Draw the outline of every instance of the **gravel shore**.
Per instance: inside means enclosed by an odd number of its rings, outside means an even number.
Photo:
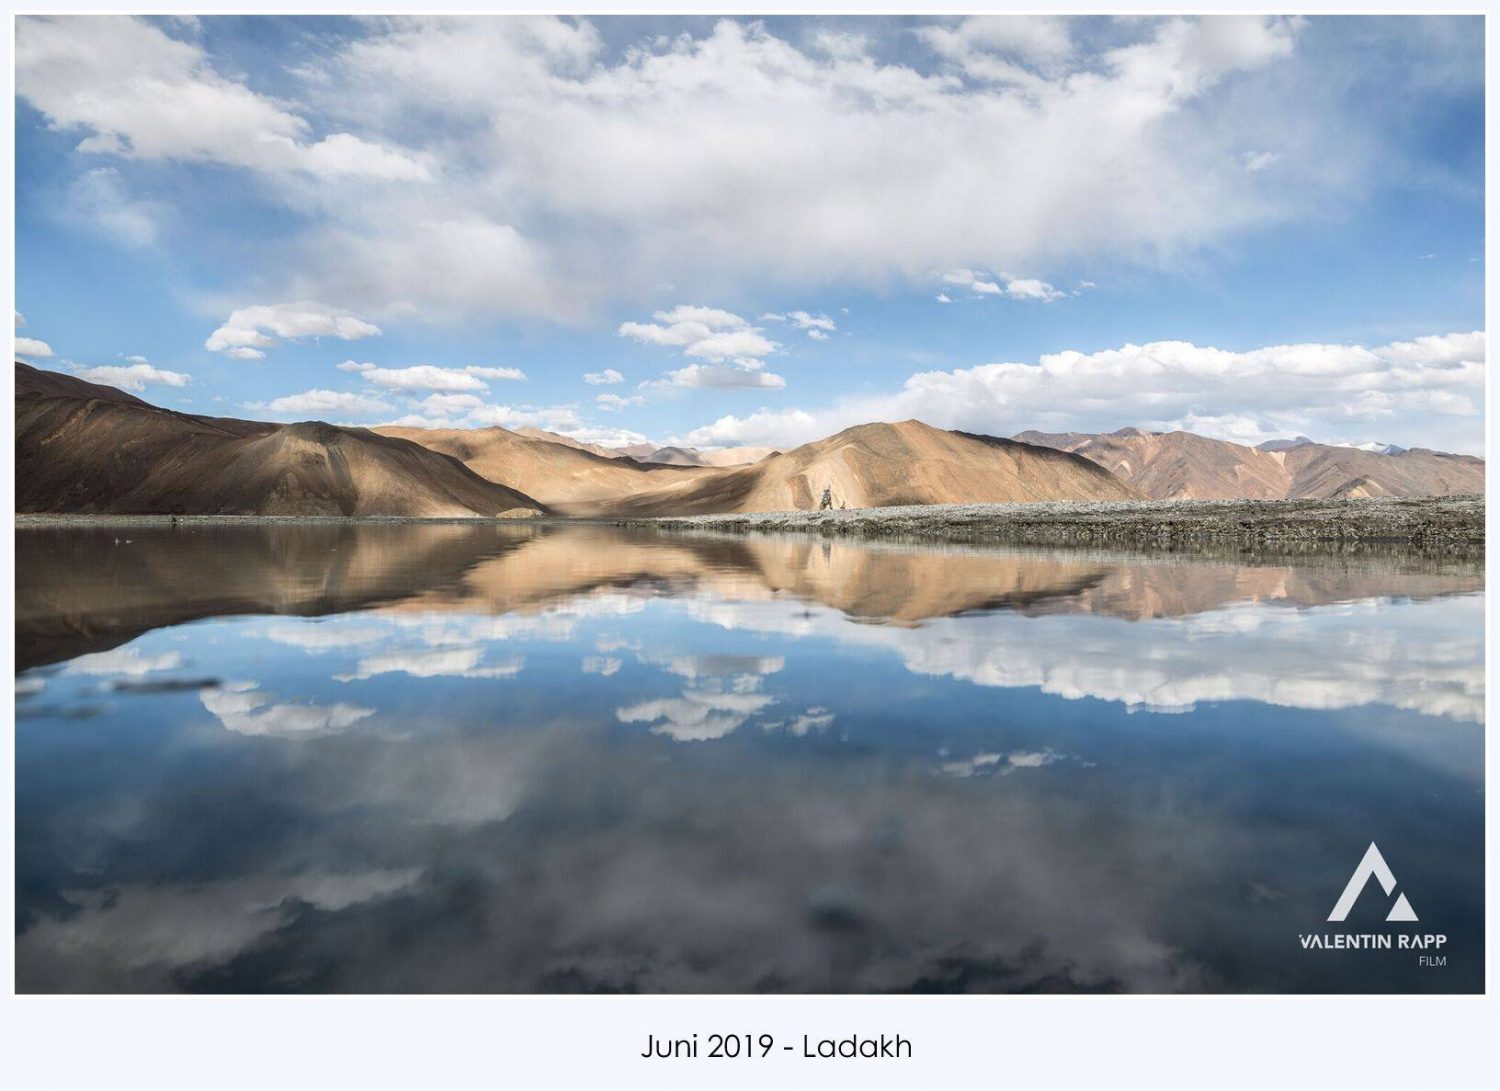
[[[800,532],[834,536],[987,541],[1040,546],[1079,545],[1188,549],[1209,546],[1243,549],[1303,547],[1356,549],[1365,545],[1400,545],[1439,555],[1483,555],[1485,533],[1484,500],[1479,495],[1437,498],[1258,501],[1230,500],[910,506],[839,511],[763,513],[611,520],[614,525],[675,530],[709,530],[723,532]]]
[[[644,518],[586,519],[427,519],[406,517],[164,516],[17,514],[16,528],[76,525],[281,525],[301,523],[447,523],[545,526],[580,523],[660,530],[735,533],[797,533],[870,538],[1050,546],[1084,546],[1141,549],[1296,552],[1300,549],[1359,552],[1375,547],[1405,549],[1433,555],[1482,559],[1485,539],[1484,500],[1477,495],[1433,498],[1261,501],[1257,500],[1064,502],[991,505],[924,505],[817,512],[804,511]]]

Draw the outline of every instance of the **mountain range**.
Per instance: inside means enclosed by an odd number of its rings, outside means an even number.
[[[1319,444],[1301,437],[1289,442],[1276,441],[1252,447],[1184,432],[1149,433],[1134,427],[1103,434],[1022,432],[1015,439],[1081,455],[1104,467],[1150,499],[1280,499],[1442,495],[1483,493],[1484,465],[1483,459],[1428,450],[1394,448],[1388,453],[1361,448]]]
[[[680,515],[816,509],[826,488],[836,509],[907,504],[1178,499],[1412,496],[1483,493],[1484,460],[1420,449],[1371,450],[1320,444],[1303,438],[1251,447],[1183,432],[1150,433],[1132,427],[1108,434],[1023,432],[1010,439],[935,428],[916,420],[861,424],[793,449],[606,448],[536,429],[361,428],[316,422],[281,424],[195,415],[159,408],[123,391],[16,363],[17,512],[462,517]]]

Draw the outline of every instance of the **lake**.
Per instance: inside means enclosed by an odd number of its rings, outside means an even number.
[[[1483,988],[1484,586],[1480,566],[1392,552],[1248,558],[649,533],[582,525],[119,525],[17,530],[16,971],[19,991],[666,992],[1106,991],[1477,992]],[[1445,935],[1440,964],[1410,950],[1305,950],[1301,937],[1346,934]],[[1326,919],[1373,841],[1398,883],[1389,895],[1372,879],[1342,924]],[[1419,921],[1386,923],[1395,896],[1405,895]]]

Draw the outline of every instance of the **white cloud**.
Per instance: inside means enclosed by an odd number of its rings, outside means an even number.
[[[517,381],[526,379],[524,373],[518,369],[475,366],[451,368],[428,365],[417,365],[400,368],[383,368],[372,364],[344,361],[337,369],[360,374],[363,379],[377,386],[392,390],[427,390],[455,392],[488,390],[488,380]]]
[[[818,332],[829,333],[833,332],[836,328],[835,322],[825,314],[813,315],[805,311],[793,311],[786,316],[786,320],[792,324],[794,328],[806,331],[811,335]]]
[[[608,43],[587,19],[398,17],[368,21],[279,77],[275,100],[238,81],[197,43],[139,19],[21,17],[17,29],[17,91],[60,129],[81,134],[88,154],[215,163],[264,172],[307,228],[278,246],[261,248],[243,276],[382,318],[405,305],[424,316],[537,315],[566,322],[596,315],[611,301],[650,299],[657,285],[675,282],[729,300],[738,286],[921,283],[930,270],[980,265],[1055,277],[1057,265],[1099,259],[1126,264],[1175,265],[1246,230],[1315,214],[1324,200],[1357,197],[1387,147],[1365,123],[1349,126],[1320,98],[1287,133],[1265,133],[1307,81],[1287,78],[1300,23],[1261,16],[1133,19],[1100,25],[1037,16],[919,22],[920,47],[824,31],[799,45],[760,23],[721,19],[676,36]],[[1267,153],[1282,156],[1273,171],[1246,169]]]
[[[654,446],[662,446],[645,435],[625,428],[614,428],[606,426],[576,425],[569,430],[563,433],[580,442],[616,448],[640,444],[650,444]]]
[[[761,370],[726,364],[701,365],[692,364],[683,368],[665,373],[661,379],[654,381],[651,385],[670,387],[727,389],[737,388],[783,389],[786,384],[784,379],[779,375]]]
[[[574,405],[541,406],[496,404],[487,402],[477,395],[460,392],[432,394],[419,402],[407,402],[421,411],[408,413],[382,422],[394,426],[444,428],[480,428],[498,426],[508,428],[534,427],[568,436],[581,442],[613,445],[647,442],[647,438],[638,433],[616,428],[596,428],[584,423]],[[407,390],[424,388],[406,386]]]
[[[823,410],[761,411],[743,418],[730,415],[688,433],[680,442],[700,446],[749,444],[790,447],[864,421],[917,418],[937,426],[1006,436],[1031,427],[1046,431],[1105,431],[1129,424],[1155,430],[1186,429],[1247,444],[1300,433],[1333,442],[1377,428],[1387,442],[1472,453],[1482,452],[1482,402],[1485,367],[1485,334],[1476,331],[1427,337],[1370,348],[1358,345],[1290,344],[1237,352],[1179,342],[1157,342],[1089,353],[1059,352],[1030,363],[1011,362],[913,374],[897,392],[844,399]]]
[[[620,336],[648,344],[679,348],[684,356],[709,360],[709,364],[694,364],[666,373],[652,385],[672,387],[742,388],[780,389],[786,385],[783,377],[762,371],[764,357],[776,352],[781,346],[740,316],[727,311],[703,306],[680,305],[670,310],[654,312],[652,323],[625,322],[617,329]]]
[[[417,677],[454,677],[495,679],[515,676],[524,668],[524,658],[516,656],[495,664],[482,666],[485,650],[479,646],[382,654],[361,658],[355,672],[336,676],[336,680],[346,682],[366,679],[384,674],[399,673]]]
[[[762,677],[756,673],[743,673],[725,677],[704,677],[678,669],[673,672],[696,680],[680,696],[651,700],[616,709],[616,716],[622,723],[651,723],[651,732],[680,742],[705,741],[721,738],[731,733],[757,713],[775,702],[775,697],[758,692]]]
[[[128,246],[135,247],[149,246],[156,240],[159,220],[165,215],[163,207],[157,203],[133,197],[127,191],[118,171],[112,167],[99,167],[85,172],[69,186],[63,198],[61,211],[70,220],[78,222],[85,229],[102,231]]]
[[[1267,151],[1246,152],[1244,159],[1245,169],[1251,172],[1258,172],[1269,167],[1281,159],[1280,154]]]
[[[1228,76],[1268,67],[1292,52],[1294,21],[1258,17],[1141,20],[1114,25],[1105,45],[1061,19],[945,20],[922,35],[951,71],[898,62],[859,35],[821,35],[803,50],[758,24],[719,18],[707,32],[635,43],[615,60],[586,20],[387,19],[333,58],[316,93],[329,109],[378,121],[438,110],[462,132],[463,173],[435,195],[413,194],[410,211],[356,232],[340,226],[308,242],[347,283],[404,300],[442,296],[450,305],[553,315],[670,281],[720,292],[752,281],[802,285],[844,280],[874,285],[980,261],[1039,268],[1083,254],[1154,263],[1252,225],[1294,214],[1306,177],[1264,191],[1220,138],[1224,104],[1213,93]],[[455,274],[462,266],[431,233],[431,222],[470,216],[517,234],[491,256],[479,253],[483,293]],[[1353,159],[1319,175],[1323,187],[1356,175]],[[457,138],[434,140],[436,154],[458,150]],[[547,236],[520,231],[525,222],[547,222]],[[358,261],[374,254],[416,257],[416,261]]]
[[[432,393],[422,400],[420,405],[423,412],[437,415],[466,414],[482,408],[486,404],[477,395],[461,393],[448,394],[442,393]]]
[[[75,374],[87,381],[104,384],[135,392],[143,391],[148,384],[182,387],[191,381],[191,375],[157,368],[142,362],[124,366],[112,365],[89,368],[74,367]]]
[[[699,357],[718,362],[730,359],[754,360],[774,353],[780,346],[764,336],[761,330],[752,326],[742,317],[726,311],[702,306],[681,305],[670,310],[654,312],[652,323],[625,322],[618,329],[618,335],[643,343],[680,348],[685,356]]]
[[[15,319],[15,326],[18,328],[25,328],[26,322],[24,315],[18,310],[14,311]]]
[[[36,358],[48,358],[54,355],[52,348],[44,341],[27,337],[16,337],[15,342],[15,351],[17,355]]]
[[[390,180],[426,180],[429,169],[419,158],[342,132],[314,140],[310,123],[281,104],[219,74],[200,44],[175,38],[145,20],[127,17],[24,17],[16,23],[16,85],[18,94],[42,112],[54,129],[83,133],[79,151],[146,160],[161,159],[220,164],[274,173],[295,171],[323,181],[343,176]]]
[[[1067,295],[1045,281],[1027,278],[1015,278],[1003,273],[993,277],[964,267],[941,274],[941,280],[945,283],[968,288],[976,296],[1002,296],[1017,300],[1032,300],[1050,303]],[[938,296],[938,302],[952,302],[945,293]]]
[[[228,730],[242,735],[297,738],[337,733],[374,714],[374,709],[343,703],[326,706],[298,703],[273,704],[270,696],[260,691],[257,682],[231,682],[219,687],[205,688],[199,692],[202,705]]]
[[[642,395],[624,396],[605,393],[596,396],[596,403],[601,410],[616,411],[629,407],[637,407],[645,404],[646,399]]]
[[[1037,300],[1044,302],[1051,302],[1064,297],[1065,293],[1046,282],[1034,279],[1011,279],[1006,282],[1005,292],[1010,299]]]
[[[610,385],[624,382],[624,375],[611,367],[599,372],[585,373],[583,377],[586,383],[592,385]]]
[[[952,302],[952,299],[945,293],[939,293],[934,299],[941,304],[948,304]]]
[[[235,310],[224,323],[211,334],[203,346],[211,351],[222,352],[241,359],[259,358],[264,355],[260,350],[275,346],[278,338],[293,340],[308,338],[332,337],[346,341],[381,335],[378,327],[346,311],[318,302],[301,302],[251,306]]]
[[[467,374],[490,380],[503,381],[522,381],[526,380],[526,374],[521,369],[509,367],[477,366],[465,366],[462,370]]]
[[[390,412],[394,407],[381,399],[358,394],[321,389],[315,389],[278,398],[264,406],[271,413],[281,415],[293,415],[312,414],[320,415],[345,414],[366,416]]]
[[[143,654],[138,647],[128,646],[103,652],[86,654],[71,660],[64,669],[66,673],[78,673],[92,675],[138,677],[154,672],[175,669],[182,665],[183,657],[179,651],[170,651],[151,655]]]
[[[992,15],[963,18],[950,25],[935,25],[918,28],[917,37],[964,76],[975,81],[1036,86],[1043,83],[1038,73],[1054,73],[1074,56],[1074,47],[1066,18],[1052,16]]]

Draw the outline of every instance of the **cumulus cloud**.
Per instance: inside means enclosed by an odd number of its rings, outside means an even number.
[[[739,315],[718,308],[690,305],[680,305],[669,310],[655,312],[651,323],[625,322],[618,329],[619,336],[647,344],[676,348],[685,356],[707,360],[708,364],[694,363],[667,373],[653,384],[669,387],[750,388],[778,389],[786,386],[783,377],[762,371],[764,358],[778,351],[781,344],[766,337],[762,328],[753,326]],[[771,316],[780,321],[785,316]]]
[[[651,385],[668,387],[729,389],[739,388],[782,389],[786,384],[784,378],[774,373],[730,364],[718,364],[708,365],[692,364],[683,368],[667,372]]]
[[[642,301],[660,283],[693,284],[727,299],[737,286],[921,283],[934,268],[1006,267],[1057,280],[1056,266],[1094,259],[1150,265],[1175,264],[1246,230],[1314,214],[1322,201],[1359,195],[1390,148],[1378,127],[1337,115],[1328,96],[1309,106],[1304,75],[1324,58],[1299,59],[1300,21],[1260,16],[1139,18],[1103,24],[1049,16],[948,19],[783,37],[764,23],[722,18],[682,32],[609,42],[588,19],[422,17],[372,19],[316,45],[306,62],[276,74],[278,98],[258,92],[181,31],[140,19],[22,17],[17,28],[17,92],[91,156],[212,163],[260,172],[302,225],[280,246],[260,249],[244,277],[381,317],[407,305],[426,316],[533,315],[574,322],[619,299]],[[1266,122],[1298,103],[1298,126],[1268,137]],[[1248,169],[1274,153],[1277,170]]]
[[[624,396],[606,393],[596,396],[596,405],[601,409],[609,411],[617,411],[625,408],[645,405],[645,399],[642,395]]]
[[[38,339],[26,337],[16,337],[15,342],[15,351],[17,355],[35,358],[48,358],[54,355],[52,348],[45,342]]]
[[[379,327],[343,310],[319,302],[302,302],[252,306],[235,310],[223,324],[215,330],[204,343],[204,348],[240,359],[254,359],[264,356],[263,350],[278,345],[278,338],[289,340],[328,337],[349,341],[381,335]]]
[[[624,382],[624,375],[611,367],[598,372],[585,373],[583,377],[586,383],[592,385],[610,385]]]
[[[152,654],[143,653],[138,647],[128,646],[103,652],[86,654],[71,660],[64,669],[66,673],[79,673],[88,675],[138,677],[154,672],[175,669],[183,664],[182,654],[176,650]]]
[[[1269,68],[1292,53],[1296,22],[1258,17],[1137,20],[1084,36],[1066,19],[948,20],[918,28],[929,56],[892,51],[859,34],[824,32],[801,48],[759,24],[721,18],[703,32],[636,42],[615,59],[588,21],[427,19],[387,20],[348,43],[323,71],[318,101],[387,124],[435,107],[462,128],[465,171],[437,195],[413,194],[411,212],[358,234],[339,228],[309,242],[347,275],[379,275],[382,289],[401,299],[446,294],[460,308],[483,300],[458,276],[432,277],[435,268],[464,268],[441,244],[431,256],[432,222],[470,216],[516,235],[490,255],[475,249],[491,308],[547,314],[665,282],[727,287],[764,279],[794,285],[846,280],[875,285],[984,260],[1037,269],[1084,253],[1149,262],[1293,212],[1290,190],[1265,191],[1219,137],[1214,93],[1229,76]],[[415,261],[362,263],[371,246]],[[519,225],[547,222],[546,237]]]
[[[450,394],[440,393],[433,393],[424,398],[419,404],[423,412],[431,414],[445,416],[455,414],[461,415],[471,413],[484,407],[484,401],[476,395],[461,393]]]
[[[113,365],[94,367],[74,367],[74,373],[87,381],[108,385],[135,392],[142,392],[148,384],[182,387],[191,381],[191,375],[157,368],[143,361],[125,366]],[[131,360],[141,360],[141,357],[130,357]]]
[[[965,268],[960,268],[941,274],[941,279],[944,283],[966,288],[976,296],[1001,296],[1016,300],[1031,300],[1043,302],[1052,302],[1067,295],[1049,283],[1034,278],[1015,278],[1003,273],[993,276]],[[946,294],[939,294],[938,302],[952,302]]]
[[[648,344],[680,348],[684,355],[704,358],[716,362],[731,359],[744,362],[742,366],[757,366],[754,361],[775,352],[781,346],[763,335],[763,331],[736,314],[715,308],[690,305],[680,305],[669,310],[654,312],[652,323],[626,322],[617,329],[620,336]]]
[[[465,376],[459,375],[457,392],[449,393],[441,389],[419,400],[405,399],[410,412],[380,422],[396,426],[432,428],[481,428],[497,426],[512,429],[531,427],[564,435],[581,443],[614,446],[651,442],[645,435],[627,429],[592,426],[581,418],[575,405],[512,405],[487,402],[480,395],[466,392],[470,387],[462,385]],[[407,395],[429,388],[408,384],[390,388],[394,394]],[[635,405],[644,400],[621,399],[621,405]],[[606,401],[600,408],[614,408]],[[355,365],[362,368],[374,365]]]
[[[485,653],[484,647],[472,647],[437,649],[381,654],[361,658],[354,673],[335,675],[336,680],[345,682],[363,680],[383,674],[399,673],[415,677],[458,677],[476,679],[495,679],[513,677],[523,670],[525,659],[516,655],[496,664],[480,665]]]
[[[517,381],[526,379],[524,373],[517,369],[472,366],[460,368],[452,368],[429,365],[417,365],[400,368],[384,368],[368,363],[346,361],[338,366],[339,370],[357,373],[368,383],[390,390],[408,391],[427,390],[452,392],[485,391],[489,389],[487,380]]]
[[[206,710],[216,717],[227,730],[243,735],[296,738],[338,733],[375,714],[373,709],[340,702],[329,706],[306,703],[277,703],[254,682],[231,682],[219,687],[206,688],[200,691],[200,700]]]
[[[526,380],[526,374],[521,369],[509,367],[477,366],[467,366],[462,370],[467,374],[484,379],[502,381],[522,381]]]
[[[761,321],[786,322],[796,330],[805,331],[813,340],[827,340],[830,333],[837,329],[836,323],[825,314],[814,315],[806,311],[799,310],[785,313],[766,313],[761,316]]]
[[[264,407],[270,412],[279,415],[331,415],[340,414],[366,416],[388,413],[394,408],[391,404],[383,400],[354,393],[320,389],[314,389],[274,399]]]
[[[286,106],[218,73],[201,44],[171,36],[163,27],[134,17],[28,17],[16,24],[16,81],[17,93],[45,115],[52,128],[82,134],[79,151],[145,160],[161,159],[218,164],[275,173],[295,171],[323,181],[341,176],[412,181],[429,179],[429,168],[416,156],[342,132],[314,140],[310,123]]]
[[[1031,428],[1047,431],[1103,431],[1129,424],[1156,430],[1184,429],[1245,443],[1301,433],[1335,443],[1377,428],[1391,443],[1476,453],[1482,452],[1482,403],[1487,341],[1482,331],[1431,336],[1374,347],[1313,343],[1280,345],[1239,352],[1175,341],[1124,346],[1092,353],[1069,351],[1045,355],[1033,363],[1011,362],[913,374],[897,392],[845,399],[824,410],[763,411],[743,417],[730,415],[688,433],[680,442],[701,446],[746,444],[788,447],[867,420],[920,419],[937,426],[1004,435]]]

